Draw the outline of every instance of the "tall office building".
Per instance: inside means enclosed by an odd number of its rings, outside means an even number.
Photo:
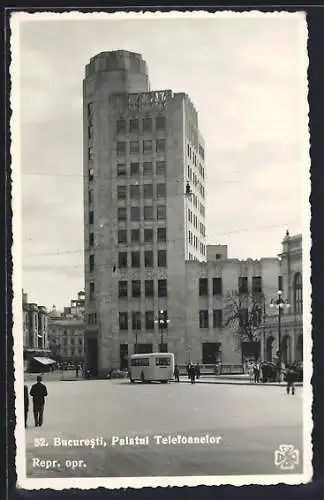
[[[186,260],[206,261],[205,202],[205,144],[199,130],[197,112],[186,93],[174,93],[170,90],[151,91],[146,64],[140,54],[124,51],[114,51],[97,54],[86,67],[83,92],[84,120],[84,217],[85,239],[85,314],[86,324],[85,339],[86,359],[90,370],[100,375],[111,368],[127,367],[127,360],[130,353],[164,350],[183,352],[187,350],[186,325],[186,290],[189,285],[186,281]],[[166,329],[160,329],[162,315],[165,321]]]

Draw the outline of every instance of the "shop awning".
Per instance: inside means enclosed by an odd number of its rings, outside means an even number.
[[[49,365],[57,363],[56,362],[56,361],[50,358],[44,357],[33,357],[33,359],[41,364],[45,365]]]

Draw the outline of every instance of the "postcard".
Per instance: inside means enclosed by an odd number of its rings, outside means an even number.
[[[84,13],[74,10],[63,12],[14,12],[11,16],[11,131],[13,234],[13,299],[17,469],[18,487],[27,489],[106,488],[173,486],[269,484],[300,484],[312,480],[312,391],[309,170],[307,22],[304,12],[148,12]]]

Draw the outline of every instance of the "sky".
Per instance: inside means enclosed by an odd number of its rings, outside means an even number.
[[[152,90],[167,89],[188,94],[196,107],[200,129],[206,142],[207,202],[207,241],[211,244],[227,244],[230,258],[249,258],[274,257],[281,251],[281,242],[287,229],[293,234],[302,232],[305,201],[303,186],[309,169],[307,128],[307,33],[303,15],[268,16],[260,14],[198,17],[194,14],[186,17],[164,18],[159,15],[135,18],[106,16],[99,20],[86,15],[74,20],[60,15],[40,20],[30,15],[19,23],[19,56],[13,53],[17,57],[19,98],[20,165],[13,165],[21,171],[22,284],[30,302],[61,309],[84,287],[83,265],[82,86],[85,66],[94,55],[102,51],[127,50],[141,53],[147,63]]]

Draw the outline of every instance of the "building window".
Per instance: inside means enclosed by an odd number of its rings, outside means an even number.
[[[157,195],[158,198],[165,197],[166,197],[166,184],[162,183],[158,183],[156,187],[156,191]]]
[[[131,207],[131,221],[139,221],[140,219],[140,207]]]
[[[145,280],[145,297],[153,297],[154,295],[154,281],[152,280]]]
[[[137,162],[131,162],[130,167],[130,174],[131,176],[135,176],[139,175],[139,163]]]
[[[89,257],[89,271],[92,272],[94,271],[94,256],[92,253]]]
[[[239,312],[239,327],[242,328],[246,327],[248,324],[248,309],[246,308],[241,308]]]
[[[149,242],[153,242],[153,229],[151,228],[145,228],[144,231],[144,241],[145,243]]]
[[[151,184],[144,184],[144,198],[146,199],[150,198],[151,200],[153,197],[153,185]]]
[[[118,187],[117,185],[117,196],[118,200],[122,199],[126,199],[127,197],[127,188],[128,187],[119,185]]]
[[[165,250],[158,250],[158,267],[167,267],[167,251]]]
[[[152,162],[143,162],[143,172],[144,176],[151,176],[153,172]]]
[[[140,252],[138,251],[136,252],[131,252],[131,262],[132,268],[139,268],[141,264],[140,260]]]
[[[222,317],[223,319],[222,312],[223,312],[222,309],[217,309],[213,310],[213,328],[221,328],[222,326]]]
[[[240,294],[244,294],[248,293],[248,277],[239,277],[238,282],[238,286],[239,292]]]
[[[202,328],[209,328],[209,321],[208,310],[200,310],[199,313],[199,327]]]
[[[137,312],[132,312],[132,330],[139,331],[137,330],[141,330],[141,312],[139,311]]]
[[[129,129],[130,133],[137,132],[139,131],[139,120],[137,119],[130,119],[129,125]]]
[[[139,154],[139,142],[137,141],[130,141],[130,154]]]
[[[119,268],[127,268],[128,263],[127,260],[127,252],[119,252],[118,257],[118,264]]]
[[[94,246],[94,233],[92,232],[90,233],[89,234],[89,246],[92,247]]]
[[[165,130],[165,117],[163,116],[159,116],[157,117],[156,118],[156,131],[161,131]]]
[[[166,166],[165,161],[157,161],[156,164],[156,174],[159,175],[165,175],[166,171]]]
[[[162,279],[158,280],[158,297],[167,297],[167,280],[165,279]]]
[[[278,276],[278,290],[282,291],[283,289],[283,276]]]
[[[92,202],[92,191],[90,190],[88,190],[88,203],[91,204]]]
[[[90,168],[88,172],[89,182],[93,181],[94,177],[94,169],[92,168]]]
[[[119,281],[118,285],[119,287],[119,297],[122,298],[127,298],[128,294],[128,282],[126,281]]]
[[[166,206],[164,205],[157,205],[156,210],[157,208],[157,219],[160,220],[165,220],[166,218]]]
[[[303,310],[303,306],[302,285],[302,274],[300,273],[296,273],[294,277],[294,303],[295,313],[297,314],[301,314]]]
[[[132,229],[131,232],[131,242],[134,243],[140,243],[140,229]]]
[[[120,163],[118,164],[117,165],[117,175],[118,177],[122,177],[127,175],[127,171],[126,164],[124,163]]]
[[[145,329],[148,330],[154,330],[154,311],[146,311],[145,316]]]
[[[117,134],[125,134],[126,132],[126,121],[123,119],[117,121],[116,128]]]
[[[144,220],[153,220],[153,207],[151,206],[144,206]]]
[[[117,142],[117,156],[126,156],[126,147],[127,143],[124,141],[120,142]]]
[[[148,250],[144,252],[144,266],[147,267],[153,267],[153,251],[149,250]]]
[[[199,296],[208,296],[208,279],[206,278],[200,278],[199,281]]]
[[[217,253],[216,252],[216,257],[215,255],[216,260],[220,260],[221,258],[221,254]],[[204,232],[202,228],[202,235],[204,235]]]
[[[125,207],[119,207],[118,210],[117,215],[118,221],[126,221],[127,219],[127,208]]]
[[[127,243],[127,230],[118,230],[118,243],[125,244]]]
[[[164,153],[165,151],[165,139],[156,139],[156,152],[159,153]]]
[[[157,228],[157,241],[160,242],[166,242],[167,238],[167,231],[165,227],[159,227],[161,228]]]
[[[141,295],[141,281],[139,280],[133,280],[132,283],[132,296],[133,298],[142,296]]]
[[[144,140],[143,143],[143,152],[144,154],[151,153],[152,153],[152,140]]]
[[[218,277],[217,278],[213,278],[213,295],[222,295],[222,278]]]
[[[89,300],[92,301],[94,300],[95,296],[95,286],[94,282],[90,282],[89,287],[90,294],[89,295]]]
[[[89,223],[90,225],[94,223],[94,213],[95,212],[91,211],[89,213]]]
[[[94,160],[94,150],[92,146],[91,145],[88,149],[88,160],[90,161]]]
[[[130,195],[131,199],[139,199],[140,197],[140,186],[138,185],[131,185],[130,188]]]
[[[262,293],[262,277],[258,276],[254,276],[253,278],[252,276],[252,293]]]
[[[128,330],[128,313],[126,312],[120,312],[119,315],[119,330]]]
[[[152,118],[147,117],[142,120],[143,132],[152,132]]]

